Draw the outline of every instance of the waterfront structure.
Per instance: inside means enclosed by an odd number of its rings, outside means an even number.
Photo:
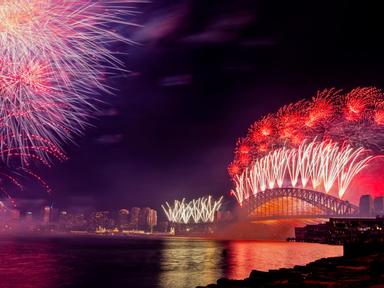
[[[304,227],[295,227],[295,240],[298,241],[324,243],[337,244],[371,243],[384,243],[384,218],[380,217],[372,218],[362,218],[331,218],[328,222],[316,225],[307,225]]]
[[[295,227],[295,240],[299,242],[307,242],[326,243],[329,241],[330,237],[330,227],[329,222],[325,223],[311,225],[307,225],[304,227]]]

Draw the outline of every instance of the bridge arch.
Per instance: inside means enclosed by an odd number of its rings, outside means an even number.
[[[256,220],[259,219],[270,219],[287,218],[291,217],[314,218],[345,217],[349,217],[358,215],[358,207],[348,202],[325,193],[301,188],[277,188],[266,190],[250,197],[242,203],[242,213],[243,217]],[[300,211],[300,213],[296,213],[289,209],[289,204],[285,203],[287,210],[285,211],[281,211],[282,207],[284,207],[284,201],[288,201],[301,203],[301,206],[306,206],[302,203],[314,208]],[[281,203],[278,213],[272,209],[266,209],[268,203]]]

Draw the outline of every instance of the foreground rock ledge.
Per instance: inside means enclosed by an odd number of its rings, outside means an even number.
[[[248,287],[332,287],[336,288],[345,287],[365,287],[384,288],[384,253],[380,252],[369,256],[351,257],[338,257],[321,259],[303,266],[298,266],[288,269],[269,270],[269,272],[264,272],[253,270],[248,278],[241,280],[233,280],[222,278],[217,281],[217,284],[211,284],[204,287],[208,288],[231,287],[235,288]],[[201,285],[196,288],[202,288]]]

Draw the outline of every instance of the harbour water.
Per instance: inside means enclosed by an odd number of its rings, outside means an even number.
[[[147,239],[71,237],[39,238],[8,238],[0,238],[0,288],[53,288],[66,287],[70,288],[101,287],[170,287],[177,288],[192,287],[214,283],[221,277],[240,279],[247,277],[252,269],[264,270],[303,265],[320,258],[338,256],[342,256],[342,247],[308,243],[253,241],[224,241],[185,239]]]

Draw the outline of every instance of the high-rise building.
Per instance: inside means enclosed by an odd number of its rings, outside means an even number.
[[[51,207],[47,206],[46,205],[43,209],[43,218],[42,220],[43,224],[48,224],[50,222],[51,216]]]
[[[112,218],[110,218],[110,212],[108,211],[99,211],[92,214],[90,219],[91,223],[90,223],[93,228],[103,228],[107,229],[114,228],[114,222]]]
[[[130,217],[129,225],[129,229],[134,230],[138,230],[139,228],[139,223],[140,211],[141,209],[137,207],[133,207],[131,210]]]
[[[374,212],[373,200],[371,195],[363,195],[360,197],[359,206],[359,212],[360,216],[367,217],[373,216]]]
[[[148,219],[151,209],[152,208],[146,207],[145,207],[140,210],[139,219],[139,229],[144,230],[148,230]]]
[[[148,207],[145,207],[141,209],[139,216],[139,228],[145,231],[153,231],[153,229],[157,224],[157,211]]]
[[[118,224],[120,229],[124,230],[129,228],[129,213],[128,209],[120,209],[118,215]]]
[[[379,196],[374,199],[374,206],[375,214],[378,215],[383,215],[384,213],[384,198],[383,196]]]
[[[156,225],[157,227],[157,211],[153,209],[151,209],[148,216],[147,221],[149,228],[150,231],[153,232],[153,229]]]

